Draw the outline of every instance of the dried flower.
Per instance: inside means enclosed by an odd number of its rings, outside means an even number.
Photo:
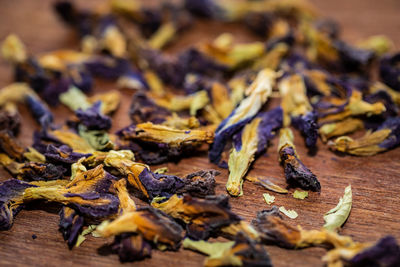
[[[254,242],[243,235],[239,234],[235,241],[225,242],[215,242],[211,243],[202,240],[196,241],[186,238],[183,243],[184,248],[198,251],[208,256],[204,262],[204,266],[272,266],[269,256],[262,246],[262,245],[254,243]]]
[[[230,210],[227,197],[222,196],[208,196],[204,199],[194,198],[188,195],[179,198],[177,195],[172,195],[169,199],[159,198],[153,199],[152,206],[162,211],[176,219],[180,219],[187,224],[187,231],[189,236],[196,239],[206,239],[208,236],[221,228],[240,221],[240,218],[232,212]]]
[[[387,119],[377,130],[373,132],[369,131],[362,137],[355,140],[347,136],[342,136],[333,141],[330,141],[328,144],[330,149],[335,150],[346,153],[359,156],[367,156],[374,155],[383,151],[391,149],[395,147],[399,144],[399,129],[400,122],[398,117],[393,117]]]
[[[219,163],[223,150],[228,139],[250,121],[258,112],[264,103],[265,103],[272,92],[272,88],[275,83],[275,79],[277,75],[275,72],[269,69],[264,69],[258,73],[256,78],[251,85],[247,88],[245,94],[248,96],[243,100],[242,100],[237,108],[233,110],[231,114],[225,119],[221,123],[216,130],[214,141],[210,149],[209,156],[211,162],[215,163]]]
[[[230,154],[228,163],[230,174],[226,186],[229,193],[234,196],[242,195],[242,188],[243,178],[246,174],[255,156],[259,155],[266,150],[269,141],[274,136],[274,132],[282,126],[282,109],[279,107],[268,112],[258,114],[259,115],[243,128],[242,132],[234,136],[234,148]]]
[[[280,138],[278,148],[280,159],[284,167],[285,175],[288,185],[293,186],[299,186],[305,190],[320,191],[321,187],[319,182],[317,178],[299,159],[294,147],[293,140],[293,135],[292,131],[288,128],[282,128],[280,131]]]
[[[106,237],[122,234],[120,233],[137,233],[143,236],[146,241],[153,242],[161,248],[164,246],[169,249],[176,250],[180,245],[182,238],[182,233],[183,229],[181,227],[162,212],[150,207],[137,209],[136,211],[126,212],[113,221],[104,223],[98,226],[96,231],[103,236]]]

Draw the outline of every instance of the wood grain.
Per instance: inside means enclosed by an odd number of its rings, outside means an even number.
[[[329,151],[323,143],[318,144],[319,150],[316,156],[308,156],[302,140],[296,132],[296,143],[300,155],[305,164],[318,176],[322,186],[321,194],[311,192],[309,198],[302,200],[294,199],[291,194],[285,195],[270,193],[276,196],[276,205],[296,210],[300,216],[294,220],[286,219],[293,225],[300,224],[307,229],[320,228],[323,224],[322,215],[337,204],[347,185],[351,183],[353,190],[353,210],[341,233],[352,236],[356,241],[374,241],[387,234],[392,234],[400,241],[400,173],[400,148],[372,157],[362,158],[347,156],[338,156]],[[102,256],[98,249],[107,241],[91,237],[78,249],[68,250],[67,246],[58,230],[58,214],[59,206],[42,202],[31,205],[17,216],[12,230],[0,232],[0,266],[24,266],[85,265],[108,266],[119,264],[118,257],[113,255]],[[77,37],[56,19],[51,10],[51,1],[13,0],[14,1],[0,0],[0,39],[13,32],[19,35],[33,54],[61,48],[77,48]],[[343,0],[315,1],[316,6],[320,8],[322,13],[339,21],[343,27],[343,35],[346,40],[355,41],[373,34],[385,34],[393,39],[398,48],[400,44],[400,21],[398,17],[400,2],[396,0]],[[218,23],[203,22],[199,24],[167,51],[175,52],[200,40],[209,39],[224,31],[232,31],[241,40],[245,41],[255,38],[236,25],[225,26]],[[274,265],[279,266],[322,266],[321,257],[325,251],[319,248],[291,251],[273,247],[267,247]],[[244,182],[244,196],[230,199],[233,210],[250,222],[257,211],[268,208],[261,195],[265,190],[255,184]],[[164,252],[154,251],[151,258],[134,264],[138,266],[201,266],[205,256],[182,250],[178,252]],[[276,138],[266,154],[258,159],[253,166],[250,175],[268,177],[277,184],[285,186],[283,172],[277,161]],[[200,169],[217,167],[209,163],[206,154],[192,158],[185,159],[177,164],[166,164],[172,173],[182,175]],[[23,124],[19,139],[24,145],[30,145],[33,131],[38,128],[25,107],[21,106],[20,110],[23,115]],[[132,92],[124,91],[123,103],[114,117],[113,131],[130,123],[127,113]],[[12,82],[12,69],[2,60],[0,66],[0,88]],[[56,123],[63,123],[70,112],[67,108],[60,106],[53,110],[57,118]],[[227,170],[220,170],[222,174],[218,177],[217,193],[225,194],[224,184],[227,178]],[[96,90],[104,91],[115,87],[112,83],[96,82]],[[80,1],[78,6],[89,7],[98,3],[98,1]],[[11,177],[6,171],[0,168],[0,182]],[[31,239],[34,233],[38,239]]]

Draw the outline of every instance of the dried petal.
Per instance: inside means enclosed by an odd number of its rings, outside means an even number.
[[[209,235],[223,227],[240,221],[239,217],[230,211],[230,207],[228,203],[228,198],[225,196],[208,196],[204,199],[194,198],[188,195],[179,198],[177,195],[173,195],[169,198],[165,202],[163,198],[159,198],[153,199],[152,206],[166,213],[176,219],[180,219],[187,224],[188,235],[193,238],[198,239],[206,239]]]
[[[123,234],[115,237],[113,244],[111,245],[113,253],[117,253],[121,262],[129,262],[143,259],[151,256],[151,244],[142,237],[142,235],[130,234]]]
[[[239,130],[256,115],[259,110],[266,101],[272,92],[272,88],[275,82],[276,74],[275,72],[269,69],[264,69],[258,73],[256,78],[251,85],[247,88],[246,93],[247,97],[241,101],[238,107],[232,111],[232,113],[220,124],[215,132],[214,142],[211,147],[209,153],[210,161],[217,164],[220,161],[223,150],[228,139],[232,137],[234,133]]]
[[[354,155],[361,156],[368,156],[377,154],[377,153],[391,149],[397,146],[400,142],[399,134],[400,128],[400,120],[397,116],[393,118],[388,118],[376,131],[372,132],[368,131],[364,136],[358,139],[354,140],[351,138],[346,136],[342,136],[338,138],[334,141],[330,141],[328,144],[330,149],[339,151]]]
[[[151,207],[144,208],[141,208],[134,211],[124,213],[112,222],[103,223],[97,227],[97,232],[106,237],[117,235],[124,233],[137,233],[143,236],[146,240],[154,243],[162,248],[163,245],[170,249],[175,250],[179,248],[182,237],[183,230],[180,225],[179,225],[163,213]]]
[[[5,230],[10,229],[13,223],[14,218],[23,207],[23,200],[24,196],[23,196],[25,189],[31,187],[35,187],[35,185],[15,179],[10,179],[5,181],[0,184],[0,230]]]
[[[284,167],[285,175],[287,183],[291,186],[299,186],[305,190],[320,191],[321,187],[319,182],[316,176],[301,162],[296,153],[293,143],[293,135],[292,131],[288,128],[284,128],[280,130],[280,137],[278,149],[281,161]]]
[[[362,120],[353,118],[348,118],[342,121],[324,124],[324,125],[320,127],[319,132],[323,141],[325,142],[329,139],[336,136],[340,136],[346,134],[351,133],[364,128],[364,124]]]
[[[266,178],[251,177],[247,176],[246,179],[252,182],[254,182],[261,185],[262,186],[267,189],[274,192],[279,193],[285,194],[289,191],[273,183],[269,180]]]
[[[251,240],[247,238],[243,235],[239,234],[236,238],[235,242],[232,241],[228,242],[217,242],[211,243],[202,240],[196,241],[186,238],[183,243],[184,248],[198,251],[204,254],[208,255],[204,263],[205,266],[272,266],[272,264],[267,253],[262,246],[263,245],[256,244]]]
[[[380,63],[380,76],[383,82],[393,89],[397,91],[400,91],[400,83],[399,79],[400,73],[400,68],[398,67],[398,63],[400,60],[400,53],[396,53],[398,54],[390,55],[383,57]]]
[[[74,246],[77,241],[80,232],[83,227],[84,222],[84,218],[78,214],[77,213],[74,209],[64,206],[61,210],[59,214],[60,218],[59,226],[59,230],[62,234],[64,239],[67,243],[70,249]]]
[[[343,198],[340,198],[339,202],[336,207],[328,211],[324,216],[324,222],[325,220],[324,228],[330,231],[335,231],[339,229],[344,224],[348,217],[350,213],[352,204],[352,194],[351,185],[349,185],[349,186],[345,188],[345,192]]]

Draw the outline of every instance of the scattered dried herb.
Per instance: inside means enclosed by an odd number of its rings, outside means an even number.
[[[284,170],[287,183],[291,186],[299,186],[305,190],[320,191],[321,187],[319,182],[316,177],[299,159],[293,144],[293,134],[290,128],[282,128],[280,131],[280,138],[278,148],[280,159],[284,167]]]
[[[308,193],[307,191],[303,191],[295,190],[292,195],[293,195],[294,198],[299,199],[304,199],[308,197]]]
[[[198,251],[208,256],[204,262],[204,266],[272,266],[269,256],[262,246],[245,237],[244,235],[239,234],[235,241],[225,242],[215,242],[211,243],[203,240],[195,241],[185,237],[183,244],[184,248],[187,249]]]
[[[134,261],[150,257],[152,248],[178,250],[184,236],[184,247],[207,254],[206,266],[271,266],[271,261],[260,243],[273,244],[291,249],[319,246],[329,249],[323,260],[330,266],[399,265],[399,247],[393,236],[384,237],[375,244],[355,242],[349,237],[339,235],[334,231],[343,225],[351,210],[351,187],[347,188],[338,205],[324,216],[325,230],[307,230],[290,226],[282,220],[279,210],[293,219],[298,213],[281,207],[259,212],[252,225],[243,220],[230,209],[227,196],[215,196],[215,177],[220,173],[213,170],[200,170],[182,177],[167,174],[164,168],[152,172],[147,164],[157,164],[202,154],[209,147],[209,161],[230,170],[226,188],[231,196],[241,196],[244,178],[257,183],[267,189],[279,193],[289,192],[264,178],[245,177],[252,163],[264,153],[278,130],[280,136],[278,150],[288,186],[320,192],[321,186],[317,178],[300,160],[295,147],[291,126],[299,130],[308,148],[315,152],[318,136],[333,150],[359,156],[370,156],[399,146],[399,54],[391,52],[392,42],[383,36],[374,36],[353,46],[340,39],[338,24],[320,17],[306,1],[276,0],[242,1],[188,0],[149,7],[137,0],[113,0],[107,5],[97,10],[81,10],[69,1],[57,1],[53,8],[61,20],[78,34],[81,51],[65,49],[32,55],[16,35],[8,35],[1,46],[2,57],[14,67],[14,83],[0,89],[0,164],[15,177],[0,184],[0,230],[10,229],[17,213],[30,201],[43,200],[62,204],[59,229],[70,248],[81,245],[88,233],[115,237],[110,247],[112,252],[118,254],[121,261]],[[202,41],[174,55],[166,54],[164,49],[192,26],[198,17],[244,25],[260,37],[259,41],[240,43],[232,33],[222,33],[213,40]],[[119,108],[122,94],[116,90],[87,95],[93,88],[97,79],[107,79],[121,89],[135,90],[129,112],[133,124],[114,133],[109,132],[113,122],[110,116]],[[33,147],[21,147],[17,138],[22,121],[17,109],[24,103],[41,128],[33,134]],[[62,126],[50,111],[61,102],[74,113]],[[204,239],[221,236],[236,241],[208,243]],[[356,139],[343,136],[366,128],[364,137]],[[152,204],[137,208],[132,194]],[[274,108],[267,99],[281,97],[281,106]],[[308,192],[295,190],[293,197],[303,199],[308,196]],[[231,142],[232,146],[227,165],[224,149]],[[275,197],[263,194],[267,203],[271,204]],[[379,79],[374,73],[376,64],[379,69]]]
[[[350,184],[349,186],[345,188],[345,192],[343,198],[340,198],[338,205],[334,208],[329,211],[324,215],[324,219],[325,223],[324,228],[331,231],[334,231],[340,228],[345,222],[350,214],[352,203],[352,192]]]
[[[265,202],[269,205],[273,203],[274,203],[275,199],[275,197],[268,194],[269,193],[264,193],[263,195]]]

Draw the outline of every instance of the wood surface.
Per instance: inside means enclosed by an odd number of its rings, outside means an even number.
[[[318,142],[319,151],[315,156],[308,156],[302,139],[296,132],[296,145],[303,162],[317,175],[322,187],[321,194],[313,193],[305,200],[294,199],[291,194],[283,195],[267,192],[277,197],[275,204],[297,211],[299,215],[296,220],[286,219],[293,225],[301,224],[305,229],[316,229],[323,225],[323,214],[335,206],[349,183],[353,186],[353,207],[349,218],[342,230],[342,234],[351,236],[358,241],[375,241],[385,235],[392,234],[400,241],[400,148],[376,156],[363,158],[348,156],[339,156],[329,151],[324,143]],[[73,265],[108,266],[119,264],[117,255],[104,255],[99,248],[109,240],[90,237],[79,247],[69,250],[58,230],[58,213],[60,206],[43,202],[32,205],[19,213],[11,230],[0,232],[0,266],[69,266]],[[72,31],[64,27],[53,14],[50,1],[16,0],[0,0],[0,39],[13,32],[20,36],[32,54],[63,48],[77,48],[77,37]],[[343,27],[343,39],[354,42],[373,34],[385,34],[393,39],[398,49],[400,44],[400,21],[398,15],[400,11],[400,0],[333,0],[313,1],[321,13],[339,21]],[[214,22],[201,22],[167,51],[175,52],[200,40],[210,39],[225,31],[232,31],[242,42],[255,39],[238,25],[225,26]],[[315,248],[294,251],[268,246],[267,249],[275,266],[322,266],[321,256],[325,253],[325,249]],[[230,199],[233,210],[249,221],[253,219],[257,211],[269,208],[261,196],[266,190],[249,182],[244,182],[244,196]],[[201,266],[205,256],[182,249],[178,252],[162,252],[154,250],[151,259],[133,263],[137,266]],[[267,177],[280,186],[285,186],[283,171],[277,161],[276,138],[266,154],[256,161],[249,175]],[[165,164],[173,174],[183,175],[201,169],[218,168],[208,162],[206,152],[203,155],[185,159],[178,164]],[[31,145],[33,130],[39,128],[25,107],[21,106],[20,111],[23,116],[21,132],[18,138],[23,145]],[[113,118],[113,131],[129,124],[128,111],[132,92],[123,91],[123,101],[118,111]],[[12,82],[12,67],[0,60],[0,88]],[[60,106],[52,110],[56,116],[56,122],[61,124],[71,113],[66,107]],[[222,173],[217,178],[217,193],[225,194],[226,170],[219,169]],[[115,87],[113,83],[96,82],[96,91],[104,91]],[[80,7],[89,7],[95,5],[100,1],[77,1]],[[11,177],[5,170],[0,169],[0,182]],[[32,239],[33,233],[38,238]]]

